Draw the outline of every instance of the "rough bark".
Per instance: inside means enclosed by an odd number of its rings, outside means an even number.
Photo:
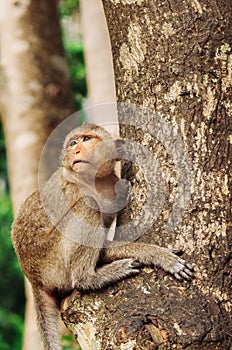
[[[57,11],[57,1],[36,0],[30,1],[15,1],[1,0],[0,6],[1,70],[1,113],[6,136],[7,153],[11,192],[14,210],[15,214],[24,199],[38,187],[38,168],[41,152],[46,141],[53,128],[73,111],[71,91],[67,67],[62,46],[60,29]],[[26,317],[25,340],[24,349],[42,349],[35,322],[32,297],[27,285],[27,300]]]
[[[165,201],[159,191],[157,201],[161,200],[162,204],[156,220],[140,240],[178,248],[184,251],[184,258],[195,265],[196,277],[192,283],[181,283],[159,269],[154,270],[145,268],[139,276],[125,280],[103,291],[81,295],[76,292],[63,304],[63,319],[78,338],[84,349],[175,349],[230,350],[232,345],[231,258],[231,167],[232,57],[232,36],[231,32],[232,18],[232,5],[230,0],[214,1],[193,1],[103,0],[110,35],[113,54],[117,99],[128,104],[119,106],[119,119],[122,124],[121,135],[144,145],[157,163],[163,176],[156,175],[156,179],[164,179]],[[124,168],[125,175],[132,180],[133,187],[131,208],[125,212],[119,223],[131,220],[142,210],[148,186],[137,166],[128,167],[128,163]],[[152,163],[145,158],[141,160],[148,168],[148,174],[152,173]],[[185,165],[180,163],[183,158],[188,158]],[[151,220],[148,214],[143,221]]]

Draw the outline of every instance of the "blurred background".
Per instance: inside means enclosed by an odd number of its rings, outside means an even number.
[[[93,105],[115,101],[115,95],[110,43],[101,0],[63,0],[57,1],[35,0],[31,1],[23,0],[15,1],[1,0],[0,9],[0,36],[1,40],[0,55],[1,80],[0,89],[0,248],[0,350],[41,349],[41,344],[37,337],[32,306],[30,287],[25,283],[12,246],[10,232],[13,219],[23,201],[38,185],[38,167],[41,151],[52,130],[63,120],[74,112]],[[81,123],[85,118],[98,123],[116,121],[116,114],[110,116],[94,115],[94,111],[90,115],[86,114],[77,122]],[[64,335],[63,339],[64,349],[77,349],[69,336]]]

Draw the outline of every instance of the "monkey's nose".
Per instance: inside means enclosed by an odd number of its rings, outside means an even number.
[[[80,147],[81,146],[78,146],[74,149],[73,154],[79,154],[81,150]]]

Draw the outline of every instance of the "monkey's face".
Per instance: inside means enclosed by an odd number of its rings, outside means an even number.
[[[77,132],[72,132],[66,140],[65,145],[63,165],[68,169],[73,172],[83,176],[90,176],[101,177],[106,176],[113,172],[117,155],[116,147],[116,143],[112,138],[108,138],[104,140],[99,134],[92,131],[88,131],[80,133],[77,128]]]

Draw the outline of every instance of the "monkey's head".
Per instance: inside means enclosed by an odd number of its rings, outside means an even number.
[[[65,140],[63,148],[63,156],[62,165],[70,174],[74,175],[76,174],[83,177],[93,176],[98,178],[108,176],[114,172],[115,162],[121,160],[123,155],[123,150],[122,146],[124,141],[120,139],[114,139],[104,128],[95,124],[85,123],[83,125],[75,129],[68,134]]]

